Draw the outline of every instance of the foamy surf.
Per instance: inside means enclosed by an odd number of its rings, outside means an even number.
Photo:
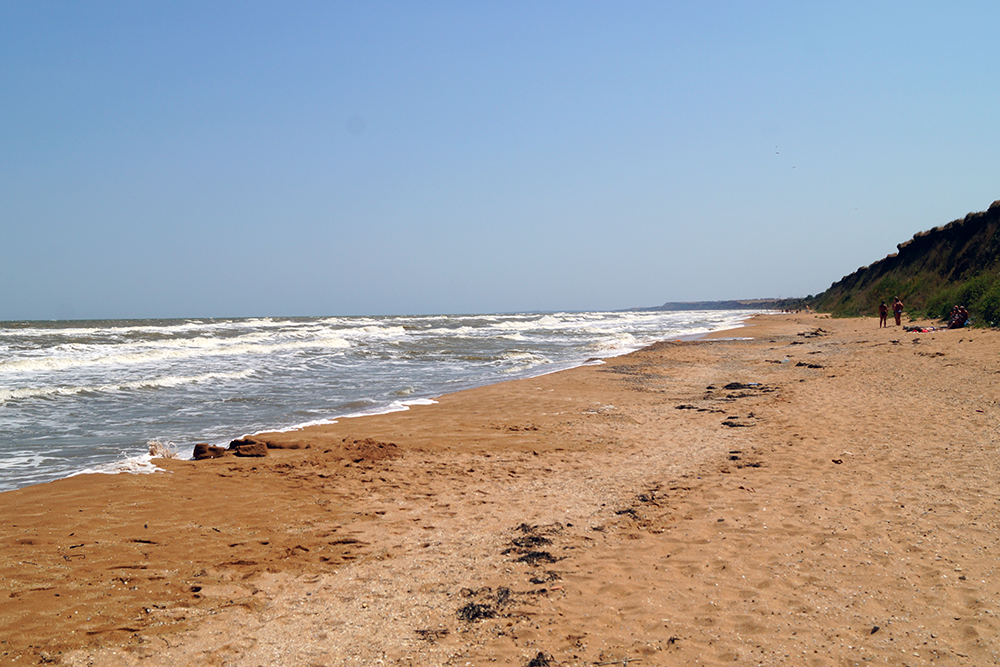
[[[83,474],[150,474],[158,472],[168,472],[152,463],[154,459],[176,459],[191,458],[181,456],[176,446],[172,443],[165,443],[155,440],[148,442],[148,452],[142,455],[130,456],[123,451],[119,460],[87,468],[72,473],[67,477],[72,477]]]
[[[248,435],[257,435],[267,432],[290,432],[314,426],[337,424],[339,419],[346,419],[385,414],[409,410],[411,406],[420,405],[432,405],[438,402],[431,399],[415,399],[404,401],[394,401],[387,406],[373,409],[350,412],[339,416],[335,419],[320,419],[299,423],[286,428],[266,429]]]

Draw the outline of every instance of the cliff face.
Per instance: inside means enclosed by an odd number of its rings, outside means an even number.
[[[954,304],[966,305],[980,322],[992,324],[1000,321],[1000,200],[993,203],[987,211],[969,214],[944,226],[916,234],[912,239],[897,246],[898,252],[846,276],[816,297],[814,304],[817,309],[845,316],[874,314],[881,301],[891,302],[892,297],[899,295],[910,313],[939,318],[945,317]]]

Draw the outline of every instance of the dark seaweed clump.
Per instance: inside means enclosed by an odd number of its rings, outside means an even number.
[[[551,657],[542,652],[538,652],[534,658],[533,658],[527,663],[526,667],[550,667],[554,664]]]
[[[493,606],[475,603],[469,603],[458,610],[457,614],[459,619],[464,621],[471,622],[479,620],[492,618],[496,617],[496,611]]]
[[[484,619],[495,618],[501,609],[512,602],[512,591],[506,587],[501,587],[494,592],[489,587],[477,590],[463,589],[460,593],[465,597],[479,597],[483,602],[470,602],[459,609],[457,613],[459,619],[468,622],[472,622]]]

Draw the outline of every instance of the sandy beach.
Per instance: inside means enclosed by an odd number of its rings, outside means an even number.
[[[437,404],[288,433],[264,434],[269,456],[198,461],[158,460],[165,472],[150,475],[82,476],[0,494],[0,662],[5,664],[124,665],[628,665],[986,665],[999,663],[1000,455],[997,448],[1000,333],[988,329],[910,333],[869,320],[797,314],[757,316],[746,327],[702,340],[661,343],[603,363],[443,396]]]

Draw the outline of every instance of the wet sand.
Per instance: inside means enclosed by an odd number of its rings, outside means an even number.
[[[168,472],[141,476],[84,476],[0,494],[0,661],[6,664],[127,665],[591,665],[595,664],[706,665],[997,664],[1000,548],[1000,455],[997,448],[1000,332],[975,330],[910,334],[871,319],[839,320],[806,314],[757,317],[748,327],[708,340],[661,343],[606,363],[444,396],[437,405],[265,437],[274,447],[267,457],[158,462]]]

